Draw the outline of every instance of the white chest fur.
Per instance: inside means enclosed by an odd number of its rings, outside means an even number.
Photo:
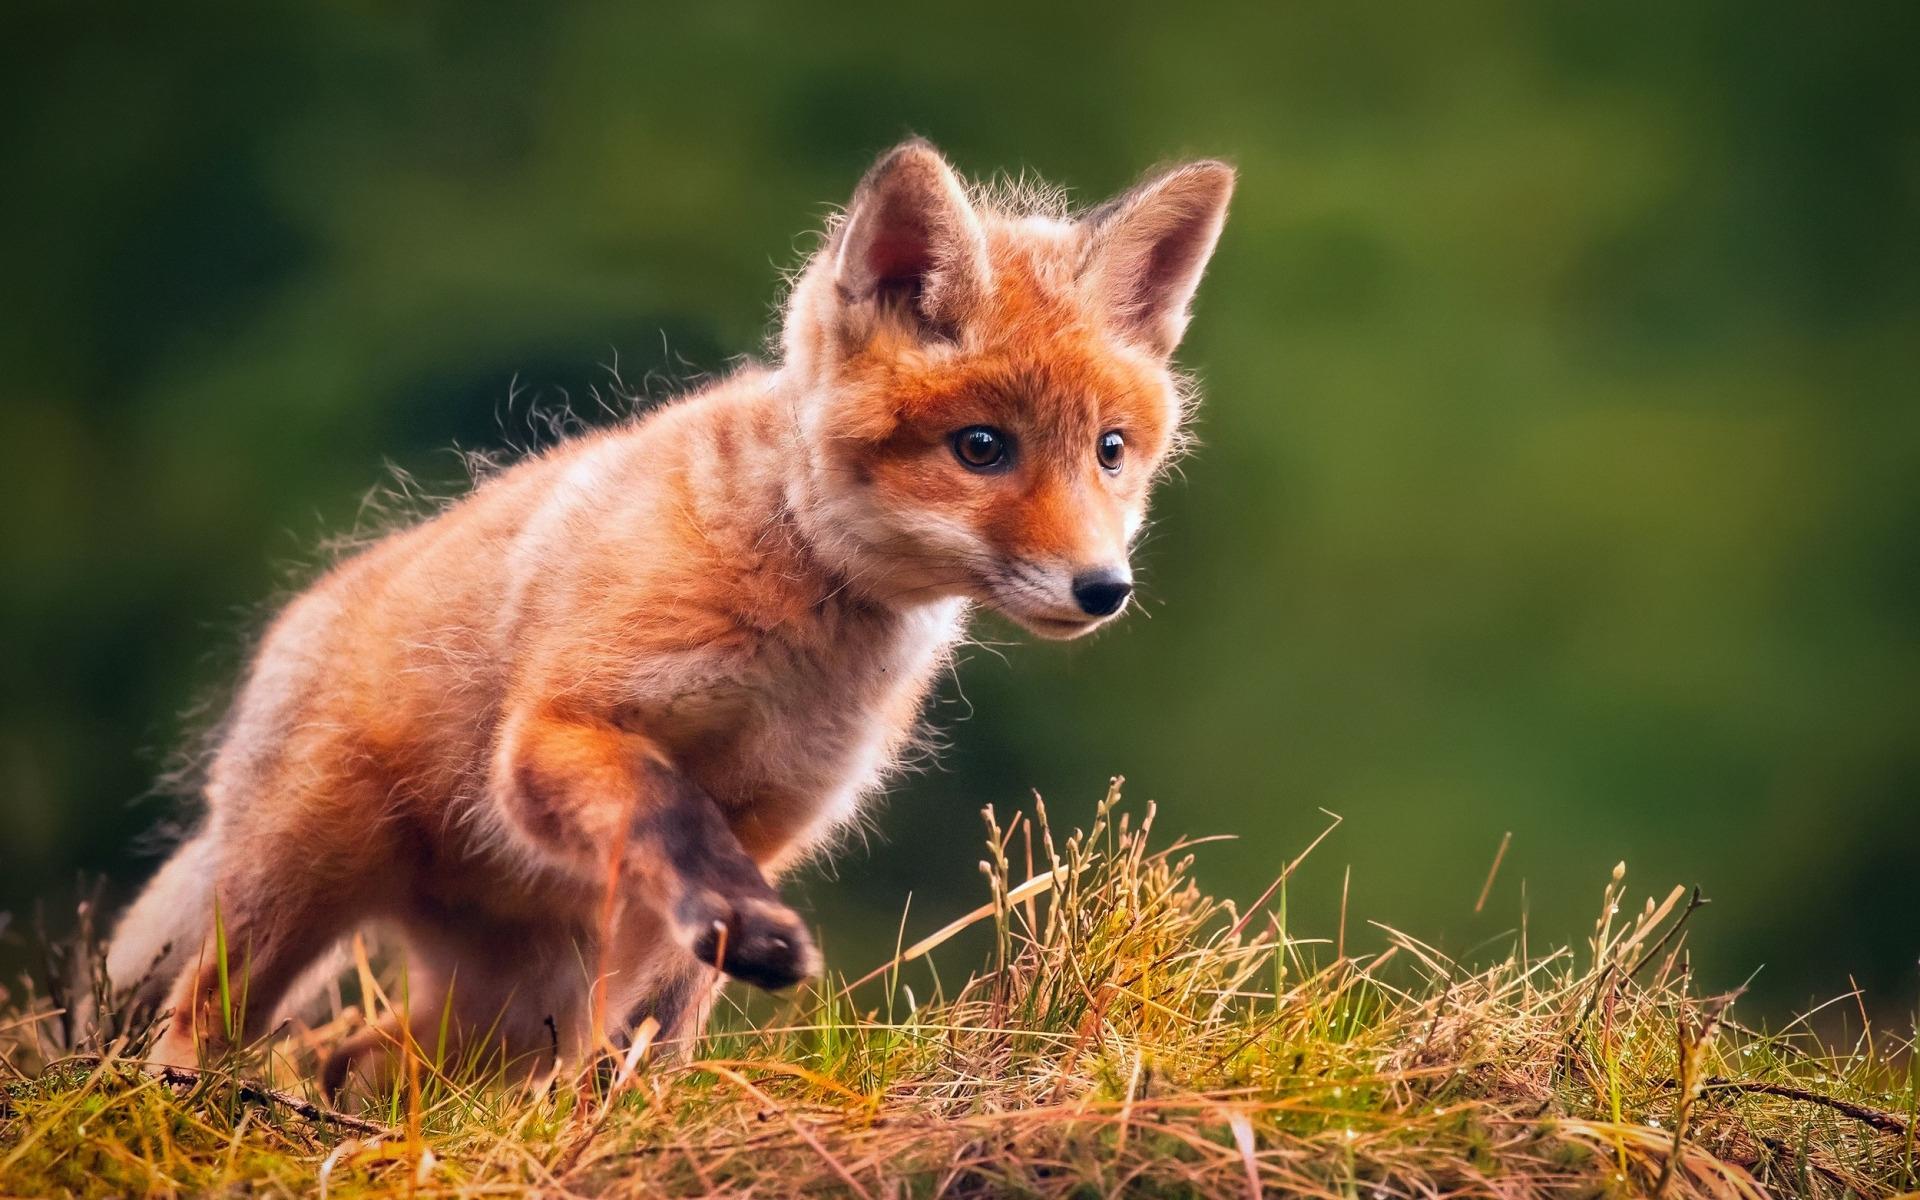
[[[832,653],[786,656],[783,661],[759,664],[765,674],[754,682],[747,720],[733,744],[733,762],[715,765],[741,799],[778,793],[796,806],[790,857],[817,846],[856,815],[861,801],[883,784],[911,746],[925,698],[947,663],[964,627],[967,604],[955,599],[908,612],[870,644],[836,647]]]

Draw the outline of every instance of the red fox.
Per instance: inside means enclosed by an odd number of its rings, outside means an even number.
[[[267,1035],[298,980],[350,932],[375,922],[396,932],[407,952],[411,1006],[430,1045],[445,1011],[455,1036],[527,1062],[581,1061],[651,1016],[667,1038],[698,1032],[723,977],[780,990],[819,970],[809,931],[770,882],[846,823],[910,744],[924,702],[978,604],[1047,639],[1081,637],[1120,614],[1132,590],[1129,557],[1154,482],[1178,442],[1189,391],[1169,364],[1225,218],[1235,172],[1215,160],[1176,165],[1084,214],[966,184],[929,143],[913,139],[879,158],[791,287],[774,366],[751,366],[620,427],[582,435],[492,476],[456,504],[345,559],[278,614],[259,645],[208,769],[204,825],[168,861],[116,928],[106,967],[138,1004],[172,1013],[154,1057],[177,1064]],[[349,1041],[323,1070],[331,1089],[398,1032],[371,1027]]]

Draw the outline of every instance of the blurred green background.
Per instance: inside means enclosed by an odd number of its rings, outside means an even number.
[[[911,130],[933,138],[970,173],[1040,171],[1092,202],[1157,160],[1198,152],[1235,158],[1243,183],[1183,357],[1206,381],[1201,448],[1162,492],[1145,564],[1147,610],[1091,644],[974,649],[937,710],[953,749],[884,804],[874,835],[804,881],[835,966],[860,972],[889,948],[908,892],[919,932],[979,901],[979,805],[1020,806],[1032,787],[1080,821],[1113,772],[1175,832],[1240,834],[1202,856],[1202,882],[1248,899],[1336,811],[1347,819],[1291,889],[1296,920],[1327,933],[1350,865],[1355,943],[1375,917],[1469,956],[1528,917],[1533,944],[1583,937],[1610,867],[1626,858],[1638,896],[1697,880],[1715,902],[1696,922],[1706,981],[1726,986],[1761,966],[1754,1004],[1778,1014],[1860,982],[1876,1010],[1910,1013],[1920,981],[1920,166],[1919,7],[1854,5],[1045,6],[774,5],[91,5],[34,1],[1,16],[0,381],[6,695],[0,713],[0,910],[71,902],[79,872],[107,872],[123,891],[153,866],[136,843],[178,803],[142,793],[242,660],[245,640],[393,462],[439,484],[461,477],[450,448],[525,443],[564,396],[587,411],[610,363],[657,394],[760,348],[782,271],[875,154]],[[1504,831],[1514,839],[1483,915],[1471,908]]]

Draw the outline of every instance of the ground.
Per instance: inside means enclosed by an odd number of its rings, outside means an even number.
[[[1590,944],[1530,958],[1521,946],[1492,965],[1464,965],[1395,930],[1381,953],[1348,956],[1344,928],[1330,942],[1302,939],[1285,923],[1285,879],[1246,908],[1204,895],[1189,878],[1190,845],[1157,843],[1150,806],[1135,821],[1113,789],[1091,828],[1062,837],[1040,809],[1002,824],[989,813],[988,903],[863,978],[822,980],[769,1011],[727,1012],[693,1045],[635,1044],[523,1083],[473,1077],[433,1046],[404,1046],[411,1071],[386,1094],[334,1111],[310,1087],[313,1054],[402,993],[361,958],[361,1001],[250,1055],[195,1071],[157,1072],[138,1064],[139,1030],[90,1045],[62,1014],[85,949],[60,957],[0,1012],[0,1194],[552,1194],[556,1195],[1153,1196],[1894,1196],[1920,1189],[1913,1034],[1863,1030],[1841,1048],[1822,1043],[1805,1021],[1771,1034],[1741,1023],[1736,998],[1692,993],[1684,941],[1699,898],[1681,889],[1632,909],[1622,873],[1607,882]],[[991,959],[956,990],[916,997],[906,975],[966,925],[993,931]]]

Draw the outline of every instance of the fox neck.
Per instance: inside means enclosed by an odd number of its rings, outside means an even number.
[[[875,606],[905,614],[929,610],[963,613],[971,597],[967,583],[880,547],[898,542],[888,531],[878,528],[868,501],[846,482],[820,449],[827,439],[807,424],[806,413],[819,410],[818,399],[801,386],[784,386],[783,371],[775,377],[769,393],[792,411],[792,444],[783,455],[783,498],[797,533],[810,553],[839,580],[847,593]]]

